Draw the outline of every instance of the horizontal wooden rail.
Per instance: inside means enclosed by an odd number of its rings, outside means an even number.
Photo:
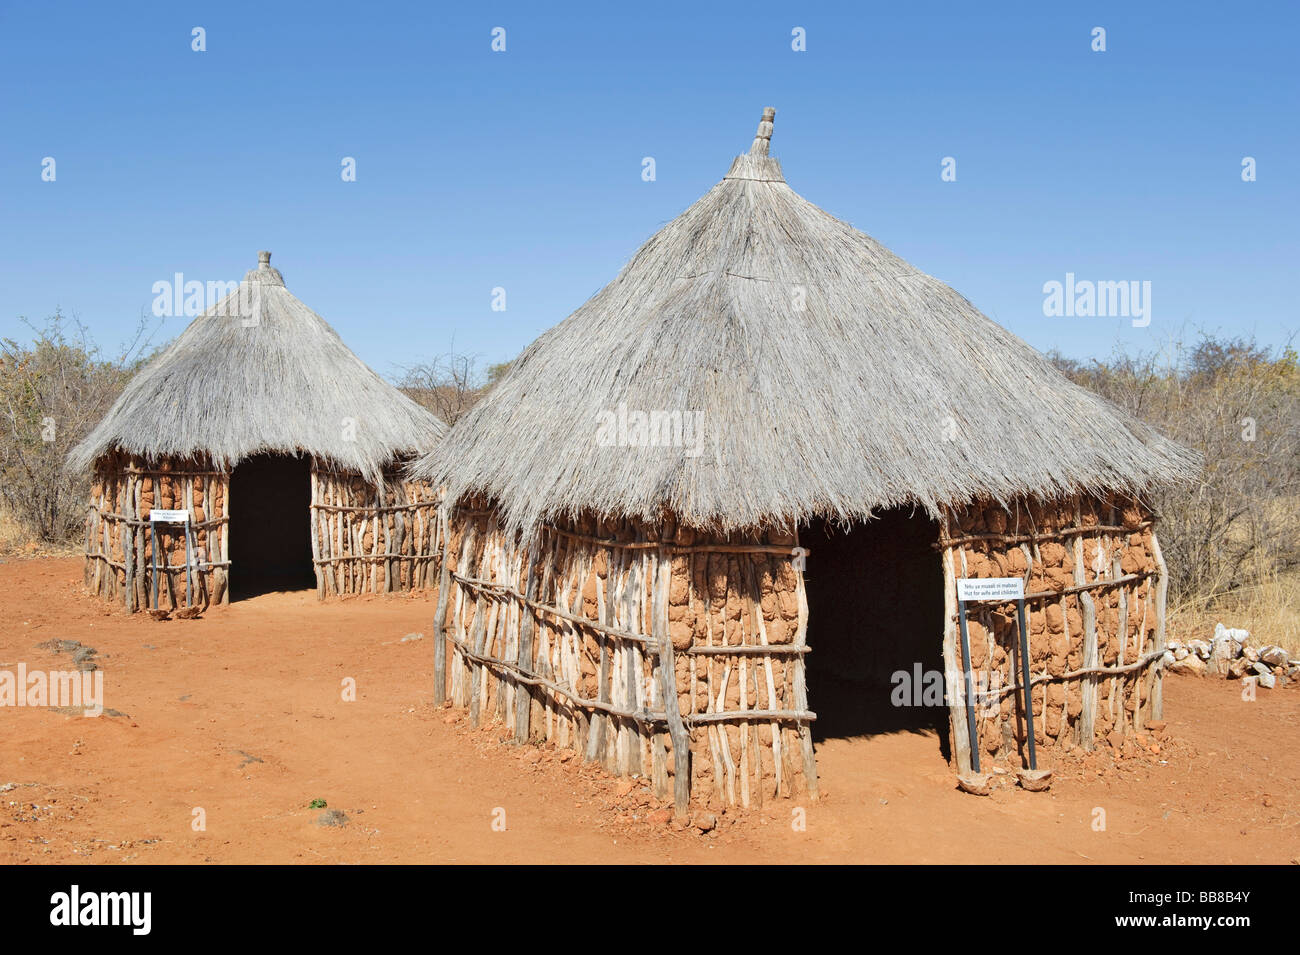
[[[1086,676],[1116,676],[1145,668],[1164,655],[1166,650],[1160,649],[1151,652],[1131,663],[1118,666],[1102,666],[1082,668],[1057,675],[1043,673],[1031,678],[1030,689],[1044,683],[1068,681]],[[980,699],[987,699],[991,693],[993,698],[999,698],[1022,688],[1022,684],[1018,682],[1001,685],[997,689],[975,694]],[[963,690],[959,684],[958,691]]]
[[[318,510],[343,513],[364,513],[368,514],[389,513],[400,511],[416,510],[422,508],[436,508],[440,505],[438,501],[425,501],[405,504],[368,507],[360,507],[324,504],[312,503],[309,507],[313,510]]]
[[[466,659],[510,673],[513,680],[527,685],[545,687],[564,697],[560,704],[591,709],[644,724],[658,724],[668,722],[664,711],[630,710],[605,702],[579,696],[572,688],[524,669],[515,663],[469,649],[463,641],[449,634],[448,638]],[[732,710],[727,711],[681,715],[683,722],[689,725],[699,725],[722,722],[739,722],[785,720],[796,722],[811,722],[817,719],[815,712],[800,710]]]
[[[1117,525],[1096,525],[1071,527],[1049,532],[1033,532],[1018,535],[1004,534],[978,534],[961,537],[941,538],[930,547],[940,550],[973,542],[987,542],[1013,544],[1051,542],[1075,536],[1093,533],[1117,534],[1121,533],[1130,534],[1154,526],[1155,520],[1145,520],[1133,528]]]

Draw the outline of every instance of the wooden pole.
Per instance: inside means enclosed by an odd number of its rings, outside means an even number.
[[[1157,535],[1153,528],[1151,536],[1152,551],[1158,574],[1156,586],[1155,610],[1156,614],[1155,641],[1155,651],[1163,653],[1166,647],[1166,621],[1168,572]],[[1157,668],[1151,692],[1151,708],[1152,718],[1158,720],[1163,719],[1163,704],[1162,669]]]
[[[447,615],[451,583],[449,559],[449,535],[446,530],[448,521],[444,501],[438,512],[438,518],[442,540],[438,598],[433,625],[434,637],[434,688],[433,701],[435,705],[442,705],[446,699],[447,688],[446,684],[447,638]]]
[[[944,581],[944,620],[943,653],[947,694],[949,702],[950,730],[953,743],[953,757],[959,773],[963,774],[971,772],[972,743],[962,702],[963,693],[962,668],[959,658],[958,611],[956,589],[956,575],[953,548],[948,546],[943,552],[942,565]],[[1027,732],[1034,732],[1031,725]]]
[[[681,818],[688,812],[690,796],[690,738],[681,717],[675,672],[674,651],[669,630],[668,613],[669,590],[671,585],[671,561],[666,551],[661,549],[656,556],[657,579],[653,588],[652,631],[659,644],[659,667],[664,705],[673,752],[674,768],[674,814]]]
[[[533,650],[536,621],[532,607],[526,604],[519,608],[519,633],[517,655],[517,664],[521,669],[529,671],[534,670]],[[517,684],[515,694],[515,741],[520,744],[528,742],[530,735],[530,713],[533,695],[525,684]],[[527,557],[527,575],[525,594],[527,600],[535,600],[537,581],[534,542],[529,545]]]
[[[1080,590],[1078,594],[1083,622],[1083,667],[1088,668],[1098,665],[1098,640],[1096,607],[1090,592]],[[1095,723],[1098,681],[1096,677],[1085,677],[1081,685],[1082,701],[1079,736],[1080,745],[1086,750],[1092,750],[1095,745]],[[1074,561],[1073,574],[1075,585],[1081,587],[1087,584],[1083,536],[1075,536],[1073,540]],[[1082,526],[1081,505],[1076,497],[1075,506],[1075,523]]]
[[[820,793],[810,724],[801,721],[798,728],[805,780],[809,788],[810,799],[816,801]],[[797,607],[797,630],[794,644],[799,647],[806,647],[809,610],[803,571],[795,568]],[[801,654],[794,657],[793,702],[795,709],[807,711],[808,705],[805,656]],[[796,532],[796,546],[799,538]],[[725,732],[723,739],[725,749]]]

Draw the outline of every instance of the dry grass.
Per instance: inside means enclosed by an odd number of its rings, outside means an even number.
[[[82,546],[77,542],[73,541],[54,543],[39,541],[6,511],[0,508],[0,560],[40,557],[65,556],[75,556],[82,553]]]
[[[1212,609],[1206,609],[1206,600],[1173,608],[1170,617],[1170,632],[1183,638],[1211,638],[1216,623],[1221,622],[1230,627],[1241,627],[1251,632],[1253,645],[1275,644],[1284,648],[1294,658],[1300,658],[1300,570],[1293,569],[1286,573],[1266,575],[1260,583],[1242,587],[1235,591],[1217,598]]]

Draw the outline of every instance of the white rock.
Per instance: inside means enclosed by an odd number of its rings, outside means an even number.
[[[1160,665],[1167,666],[1165,667],[1172,665],[1178,659],[1172,651],[1166,650],[1160,659]]]
[[[1288,654],[1283,648],[1273,645],[1259,649],[1259,659],[1271,666],[1280,666],[1284,667],[1288,665]]]
[[[1188,649],[1194,653],[1202,659],[1208,659],[1211,654],[1211,645],[1203,640],[1195,639],[1188,642]]]
[[[1258,650],[1253,647],[1247,647],[1242,648],[1242,656],[1249,662],[1256,665],[1260,659],[1260,654]]]
[[[1197,656],[1193,655],[1189,655],[1182,660],[1176,662],[1169,669],[1173,672],[1180,673],[1203,674],[1207,668],[1206,664]]]
[[[1260,674],[1256,678],[1259,686],[1268,689],[1274,688],[1276,684],[1276,679],[1270,671],[1266,673]]]
[[[1189,651],[1185,648],[1180,646],[1173,650],[1173,659],[1180,660],[1185,658],[1189,655]]]

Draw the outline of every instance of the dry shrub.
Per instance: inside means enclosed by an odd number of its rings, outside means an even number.
[[[481,399],[509,368],[510,362],[489,365],[486,370],[479,370],[477,356],[453,353],[437,356],[431,360],[406,367],[397,385],[407,396],[451,426]]]
[[[1183,619],[1209,618],[1255,607],[1257,617],[1263,609],[1259,601],[1294,599],[1293,570],[1300,565],[1300,358],[1291,346],[1269,351],[1250,340],[1204,337],[1191,347],[1176,343],[1169,352],[1083,364],[1052,356],[1059,368],[1076,382],[1096,391],[1205,457],[1205,469],[1192,485],[1162,489],[1152,500],[1161,519],[1161,539],[1170,571],[1172,610]]]
[[[63,467],[69,451],[93,428],[114,401],[137,364],[133,357],[147,340],[143,319],[135,338],[119,359],[105,360],[79,323],[57,312],[41,327],[30,326],[35,336],[29,345],[7,339],[0,342],[0,506],[9,524],[6,536],[16,536],[19,528],[28,543],[59,544],[79,536],[85,523],[89,475],[69,472]]]

